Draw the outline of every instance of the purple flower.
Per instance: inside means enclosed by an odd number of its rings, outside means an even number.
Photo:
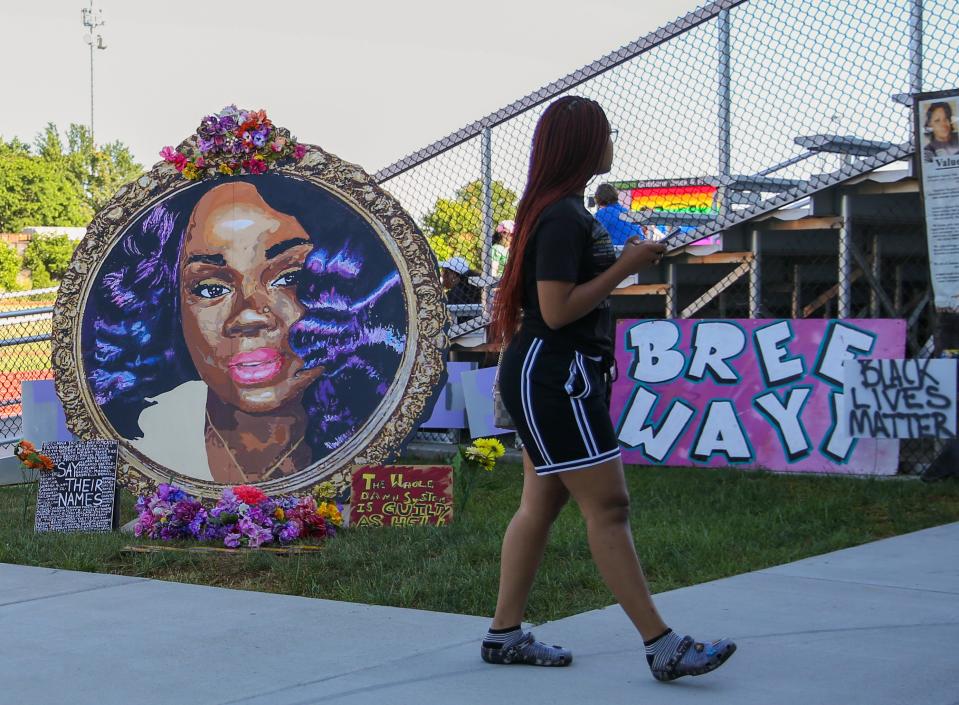
[[[230,548],[239,548],[241,539],[241,534],[237,533],[228,533],[224,538],[224,545]]]
[[[272,533],[268,530],[257,527],[256,531],[254,533],[250,538],[249,545],[253,548],[258,547],[264,543],[272,542],[273,538]]]
[[[300,527],[298,522],[294,521],[290,521],[283,527],[279,533],[279,540],[284,543],[289,543],[300,537]]]
[[[199,137],[198,142],[198,147],[202,153],[206,154],[215,148],[215,142],[211,139],[207,139],[203,137]]]
[[[190,535],[199,540],[202,540],[205,532],[206,522],[205,510],[200,510],[189,523],[188,528]]]
[[[179,502],[174,506],[173,515],[176,520],[184,524],[189,524],[199,512],[203,511],[202,505],[196,499],[188,498]]]
[[[214,115],[210,115],[203,118],[197,131],[198,135],[205,136],[212,136],[218,129],[218,117]]]
[[[170,484],[162,483],[157,488],[156,496],[158,500],[165,502],[175,502],[180,501],[188,497],[188,496],[183,489]]]
[[[158,518],[168,516],[172,511],[172,506],[170,502],[162,500],[158,500],[151,503],[151,512],[153,516]]]
[[[246,513],[246,517],[255,524],[262,526],[272,526],[272,521],[258,505],[250,508]]]

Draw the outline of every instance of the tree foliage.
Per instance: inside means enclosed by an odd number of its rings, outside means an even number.
[[[22,260],[14,247],[8,243],[0,241],[0,288],[4,291],[12,291],[18,289],[17,277],[22,268]]]
[[[36,140],[34,148],[39,157],[62,167],[81,193],[86,204],[94,211],[102,207],[121,186],[137,178],[143,171],[143,166],[135,162],[128,148],[118,141],[96,147],[86,126],[71,123],[66,134],[66,150],[55,123],[49,123]]]
[[[51,286],[62,278],[68,266],[73,253],[78,243],[69,239],[67,235],[63,234],[51,235],[39,234],[32,237],[26,248],[23,258],[23,265],[31,271],[32,284],[34,288],[43,288]]]
[[[26,226],[39,225],[81,226],[88,222],[92,213],[66,172],[56,164],[29,154],[21,149],[6,144],[0,151],[0,232],[17,232]]]
[[[466,258],[474,270],[481,271],[482,235],[482,182],[475,180],[458,189],[453,199],[437,199],[432,210],[425,216],[423,222],[429,243],[438,259],[443,260],[453,256],[461,256]],[[504,220],[514,219],[516,211],[517,194],[498,181],[492,181],[493,226]]]
[[[87,127],[71,123],[63,140],[55,124],[49,123],[31,146],[15,138],[9,141],[0,140],[0,231],[14,232],[31,225],[52,226],[81,226],[86,224],[97,210],[124,184],[136,178],[142,171],[141,165],[137,164],[126,146],[119,142],[98,146],[94,145]]]

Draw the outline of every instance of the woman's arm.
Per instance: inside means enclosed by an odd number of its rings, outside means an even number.
[[[631,239],[624,248],[623,252],[613,265],[590,281],[578,285],[572,282],[560,281],[537,281],[537,288],[540,310],[544,321],[553,330],[563,327],[583,317],[599,305],[626,277],[643,269],[657,261],[666,248],[662,243]]]

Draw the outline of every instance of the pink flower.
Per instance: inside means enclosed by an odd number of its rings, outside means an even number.
[[[159,153],[164,160],[168,162],[174,162],[175,158],[178,153],[169,146],[165,146]]]
[[[306,154],[307,150],[306,146],[302,144],[297,144],[294,149],[293,155],[296,160],[300,160]]]
[[[251,174],[259,174],[263,173],[267,170],[267,166],[264,160],[260,158],[252,158],[243,162],[244,168]]]
[[[171,160],[175,168],[178,172],[182,172],[185,167],[187,166],[188,160],[186,156],[178,152],[176,152],[172,160]]]
[[[196,168],[203,168],[206,166],[206,162],[205,157],[201,156],[196,159],[195,164]]]

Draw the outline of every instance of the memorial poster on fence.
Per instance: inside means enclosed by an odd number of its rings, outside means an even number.
[[[899,440],[851,438],[843,412],[844,362],[859,359],[903,359],[906,323],[900,319],[792,320],[788,319],[704,320],[672,320],[619,320],[616,332],[617,381],[613,385],[611,411],[625,463],[676,466],[726,467],[732,465],[776,471],[889,475],[897,472]]]
[[[942,312],[959,313],[959,90],[917,94],[914,98],[916,129],[916,148],[921,175],[921,182],[925,215],[931,279],[936,309]]]
[[[116,482],[118,443],[114,440],[91,440],[71,442],[49,442],[42,445],[41,453],[53,461],[52,471],[40,471],[35,526],[36,532],[111,532],[119,522]]]

